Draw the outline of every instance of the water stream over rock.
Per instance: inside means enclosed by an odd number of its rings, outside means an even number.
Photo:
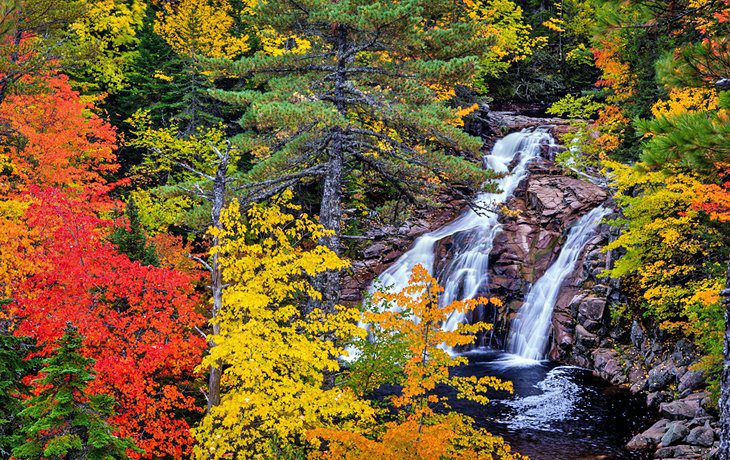
[[[571,229],[557,259],[529,290],[524,303],[512,323],[507,350],[518,357],[529,360],[541,360],[546,358],[553,310],[562,284],[575,268],[577,260],[589,239],[594,235],[604,216],[610,211],[600,205],[578,220]]]
[[[635,428],[645,422],[646,414],[641,401],[595,377],[588,370],[570,366],[558,366],[544,361],[550,351],[555,307],[561,296],[561,289],[578,266],[587,245],[595,236],[601,220],[610,210],[599,205],[606,195],[596,186],[585,187],[577,180],[545,171],[525,190],[520,191],[532,171],[541,170],[540,161],[557,147],[547,128],[529,128],[499,139],[484,160],[488,168],[505,175],[497,181],[498,193],[482,193],[477,197],[475,209],[469,208],[453,221],[416,239],[413,246],[381,273],[371,286],[371,290],[387,288],[397,291],[405,288],[414,265],[421,264],[444,286],[441,304],[492,294],[495,286],[522,294],[516,316],[510,314],[511,306],[500,317],[509,331],[508,337],[479,344],[498,344],[496,348],[481,347],[467,352],[471,364],[453,371],[460,375],[495,375],[515,382],[515,394],[494,394],[492,403],[484,406],[475,403],[454,401],[452,407],[471,416],[476,422],[505,437],[516,449],[537,459],[630,458],[623,447]],[[502,223],[499,208],[513,200],[524,201],[535,200],[538,212]],[[466,321],[488,320],[483,311],[471,316],[453,314],[441,327],[452,331]],[[498,277],[510,272],[513,280],[520,279],[514,273],[524,273],[527,267],[534,277],[525,284],[504,284]],[[562,228],[553,225],[556,215],[563,215]],[[531,266],[537,259],[534,252],[539,250],[541,267]],[[530,192],[535,189],[547,191],[531,197]],[[529,227],[525,219],[536,220]],[[457,354],[465,350],[448,350]]]

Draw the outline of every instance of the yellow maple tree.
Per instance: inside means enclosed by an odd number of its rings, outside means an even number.
[[[324,388],[325,373],[339,371],[338,357],[346,352],[337,343],[364,332],[356,326],[358,310],[339,307],[331,315],[318,310],[307,313],[303,307],[307,298],[322,298],[309,281],[320,272],[345,268],[347,263],[326,247],[305,243],[317,240],[329,232],[305,215],[294,217],[299,208],[290,203],[291,192],[286,192],[269,206],[254,205],[242,221],[236,200],[222,214],[222,229],[216,230],[221,246],[211,249],[220,256],[225,284],[222,308],[217,317],[221,332],[208,338],[214,344],[201,367],[218,366],[223,368],[220,404],[212,407],[195,432],[198,443],[195,452],[196,458],[276,458],[283,450],[304,448],[304,433],[308,430],[337,424],[348,427],[369,421],[374,413],[368,402],[360,399],[347,387]]]

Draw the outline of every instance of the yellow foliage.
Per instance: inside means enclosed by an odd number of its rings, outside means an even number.
[[[316,240],[330,233],[305,215],[293,216],[298,208],[290,203],[291,193],[287,192],[270,206],[256,205],[241,219],[238,202],[234,201],[222,214],[223,229],[210,229],[222,243],[211,252],[219,254],[225,283],[222,308],[218,316],[219,333],[208,338],[214,345],[200,367],[220,366],[224,368],[220,405],[213,407],[195,431],[198,444],[195,450],[196,458],[273,458],[278,450],[293,445],[302,446],[306,430],[330,427],[336,423],[348,427],[370,422],[374,412],[367,402],[357,398],[350,388],[323,389],[325,372],[339,371],[338,357],[345,352],[337,343],[364,332],[355,325],[360,313],[354,309],[339,307],[330,315],[318,310],[307,314],[303,312],[306,299],[322,297],[309,283],[310,278],[327,270],[343,269],[348,264],[326,247],[300,244],[301,240]],[[330,335],[337,340],[325,340]]]
[[[146,12],[147,4],[144,0],[87,0],[82,3],[84,13],[70,26],[70,30],[82,49],[93,52],[95,61],[88,63],[92,69],[106,84],[110,90],[116,90],[123,87],[126,78],[124,74],[125,69],[124,65],[130,49],[138,40],[137,33],[142,24]]]
[[[663,117],[670,118],[685,113],[713,110],[717,109],[719,101],[718,94],[714,89],[685,87],[687,88],[675,88],[671,89],[667,100],[659,100],[652,108],[652,114],[657,118]]]
[[[611,169],[612,185],[617,188],[616,199],[623,210],[626,225],[618,238],[606,246],[607,251],[622,248],[627,252],[619,258],[608,275],[626,280],[626,292],[630,293],[630,301],[644,313],[659,321],[664,329],[680,332],[694,339],[709,356],[721,352],[722,340],[718,333],[723,330],[723,313],[718,294],[724,283],[724,265],[711,262],[721,248],[721,235],[716,228],[707,225],[700,212],[693,208],[702,185],[694,175],[664,171],[650,171],[642,164],[632,167],[606,160],[605,165]]]
[[[293,36],[285,36],[278,34],[271,28],[264,28],[257,31],[257,36],[261,42],[262,47],[265,53],[274,56],[279,56],[286,53],[297,54],[304,54],[311,49],[311,42],[304,38]]]
[[[212,58],[233,58],[249,50],[248,36],[237,36],[234,32],[235,24],[233,8],[228,0],[182,0],[175,3],[167,3],[162,11],[158,12],[157,18],[154,25],[154,30],[178,53],[189,56],[200,55]]]
[[[31,201],[19,199],[5,199],[0,201],[0,296],[10,297],[16,284],[38,269],[32,255],[39,236],[40,229],[29,227],[24,220],[25,212],[32,203]]]

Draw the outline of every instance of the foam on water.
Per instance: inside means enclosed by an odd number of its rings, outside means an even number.
[[[560,366],[549,371],[544,379],[535,385],[541,393],[498,402],[512,409],[513,415],[505,421],[509,428],[516,430],[530,429],[544,431],[561,431],[554,425],[577,418],[576,409],[580,402],[583,391],[579,385],[571,380],[571,369],[577,369],[570,366]]]

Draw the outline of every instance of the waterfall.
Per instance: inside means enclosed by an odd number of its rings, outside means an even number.
[[[600,205],[578,220],[572,227],[556,261],[550,266],[543,276],[536,281],[529,291],[524,302],[512,324],[509,336],[507,351],[525,360],[539,360],[544,359],[547,348],[553,311],[562,283],[572,271],[585,245],[594,236],[603,217],[610,211]]]
[[[396,293],[406,287],[413,268],[417,263],[422,265],[433,274],[436,244],[441,240],[452,235],[464,240],[454,252],[450,262],[438,277],[438,282],[446,288],[441,301],[444,306],[455,300],[463,300],[476,297],[486,282],[487,266],[495,235],[500,231],[497,208],[509,199],[519,184],[528,175],[527,164],[539,156],[543,145],[552,144],[553,140],[547,130],[538,128],[510,134],[496,142],[490,154],[483,159],[488,168],[505,175],[496,181],[499,191],[495,193],[481,193],[476,199],[476,211],[470,207],[454,221],[417,239],[410,250],[405,253],[376,279],[371,289],[387,288]],[[464,313],[455,313],[442,326],[447,330],[453,330],[466,320]]]

